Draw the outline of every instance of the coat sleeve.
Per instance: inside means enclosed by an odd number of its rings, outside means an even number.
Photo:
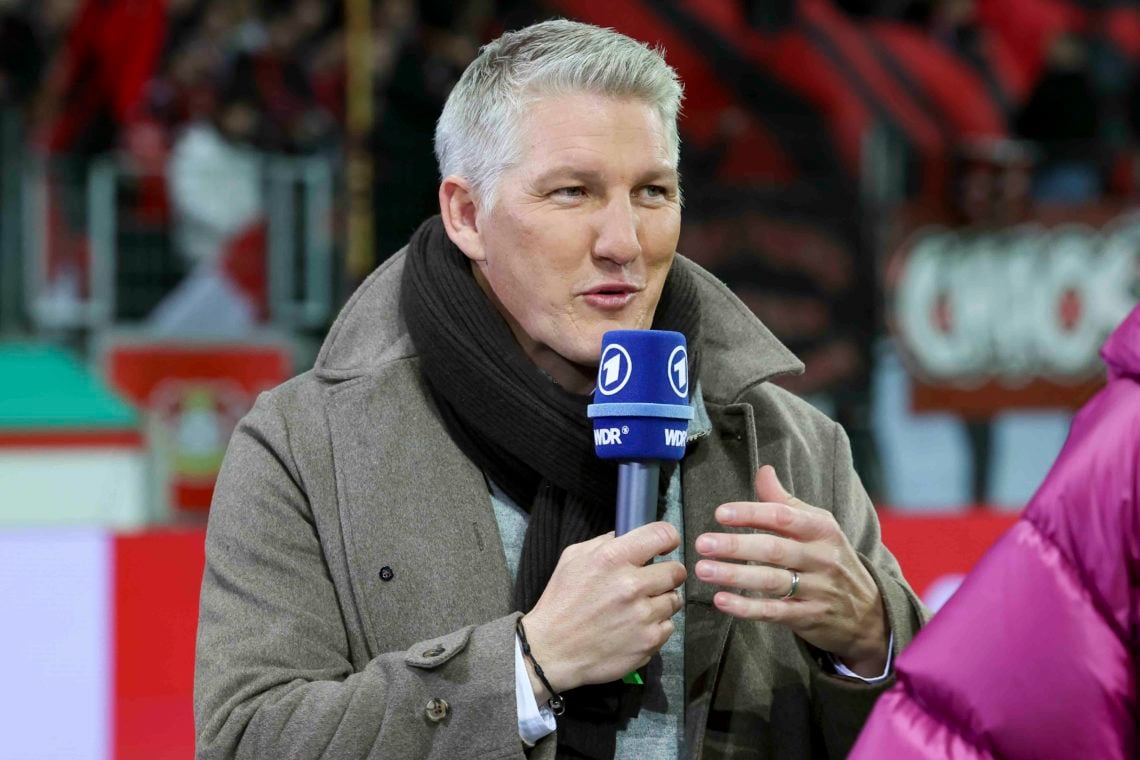
[[[288,428],[266,395],[235,431],[218,482],[208,525],[195,668],[196,756],[202,760],[228,758],[382,758],[523,757],[515,709],[513,615],[415,644],[406,651],[384,652],[359,669],[354,667],[350,639],[302,482],[289,450]]]
[[[894,639],[894,651],[896,655],[909,644],[928,617],[928,612],[903,577],[897,561],[882,543],[879,525],[874,507],[854,470],[849,441],[841,426],[834,424],[833,481],[832,509],[838,523],[874,580],[880,592]],[[828,757],[846,757],[879,696],[894,684],[894,675],[873,685],[833,675],[829,666],[822,667],[822,653],[814,651],[801,643],[815,664],[810,670],[813,701]]]

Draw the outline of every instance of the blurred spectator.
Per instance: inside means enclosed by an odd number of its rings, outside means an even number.
[[[341,28],[336,28],[312,45],[310,57],[310,78],[314,98],[321,108],[336,121],[338,130],[343,131],[346,119],[347,104],[346,97],[346,38]]]
[[[170,38],[159,71],[149,84],[143,118],[161,128],[168,143],[183,125],[209,117],[215,105],[217,84],[228,79],[224,75],[228,63],[241,47],[243,30],[247,31],[239,4],[226,0],[178,0],[170,9]]]
[[[44,243],[47,261],[47,297],[59,314],[76,313],[84,296],[90,295],[91,247],[87,234],[89,200],[86,191],[91,159],[112,150],[125,138],[125,128],[138,112],[149,80],[154,76],[166,37],[167,19],[163,0],[51,0],[33,8],[51,59],[41,90],[31,109],[29,133],[34,144],[52,159],[47,165]]]
[[[930,3],[913,3],[910,11],[911,15],[929,24],[930,30],[934,37],[939,39],[958,52],[965,54],[975,47],[978,34],[976,3],[972,0],[936,0]]]
[[[1114,194],[1133,198],[1140,193],[1140,63],[1135,63],[1124,77],[1125,83],[1121,94],[1119,114],[1123,135],[1123,147],[1115,154],[1108,179],[1110,191]]]
[[[434,155],[433,140],[435,125],[447,96],[464,69],[477,53],[479,39],[475,31],[485,20],[471,11],[479,4],[469,2],[451,3],[440,0],[423,0],[419,5],[419,32],[407,35],[407,19],[411,17],[409,3],[390,0],[382,4],[382,14],[377,17],[378,35],[388,38],[385,44],[397,43],[398,50],[388,76],[379,78],[378,104],[379,108],[374,137],[374,169],[375,249],[379,258],[385,257],[402,247],[419,220],[438,212],[438,166]]]
[[[323,0],[295,0],[292,9],[293,19],[297,30],[299,40],[295,50],[302,61],[309,61],[313,50],[320,48],[329,35],[343,25],[343,3],[330,3]]]
[[[19,0],[0,0],[0,107],[11,105],[23,105],[34,91],[39,82],[43,61],[43,52],[35,30],[32,25],[25,7]]]
[[[260,309],[255,295],[244,291],[228,271],[234,264],[227,256],[264,256],[264,250],[235,249],[236,245],[261,224],[263,213],[263,157],[253,145],[263,120],[256,97],[236,83],[220,102],[213,118],[197,121],[186,128],[174,147],[168,169],[169,192],[173,209],[176,249],[193,266],[192,274],[159,305],[152,316],[152,325],[162,332],[237,335],[247,331],[258,318]]]
[[[315,12],[306,0],[290,3],[266,0],[259,15],[265,39],[252,50],[239,54],[233,68],[235,79],[251,91],[257,91],[265,116],[261,145],[265,150],[290,153],[313,151],[331,135],[332,120],[318,105],[300,53],[302,43],[323,26],[324,18],[319,7]]]
[[[170,196],[175,210],[175,233],[178,251],[190,262],[196,264],[217,260],[228,238],[262,214],[261,171],[261,156],[253,147],[263,119],[256,102],[248,93],[234,92],[224,97],[213,118],[195,122],[186,128],[174,147],[168,168]]]
[[[38,6],[39,14],[39,21],[47,49],[53,51],[63,44],[86,0],[43,0],[37,3],[33,0],[26,0],[27,5],[34,7]]]
[[[1140,65],[1136,65],[1132,71],[1130,84],[1128,89],[1126,109],[1131,141],[1136,145],[1140,147]]]
[[[1043,74],[1016,120],[1016,130],[1020,136],[1039,143],[1041,154],[1040,163],[1033,179],[1033,195],[1039,202],[1078,203],[1091,201],[1101,193],[1101,182],[1097,141],[1100,131],[1100,105],[1089,70],[1086,46],[1081,39],[1072,34],[1062,33],[1053,38],[1048,46]]]
[[[982,24],[976,0],[936,0],[929,2],[919,0],[910,4],[905,16],[927,28],[929,34],[969,65],[981,76],[991,97],[1000,104],[1007,119],[1028,92],[1030,83],[1026,68],[999,34]]]
[[[147,84],[154,75],[166,35],[166,16],[163,0],[86,0],[81,7],[64,44],[54,57],[38,109],[38,142],[49,151],[93,155],[113,148],[117,143],[119,129],[138,107]]]
[[[209,107],[213,84],[221,64],[221,49],[204,38],[212,20],[224,6],[220,2],[208,3],[201,0],[176,0],[169,8],[169,30],[168,41],[158,72],[148,85],[145,108],[146,116],[166,129],[169,136],[179,124],[198,118]]]

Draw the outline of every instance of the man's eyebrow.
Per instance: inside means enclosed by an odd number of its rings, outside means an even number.
[[[570,165],[558,165],[547,170],[539,174],[535,179],[535,183],[541,183],[558,178],[563,178],[572,179],[584,182],[595,182],[601,179],[601,173],[594,170],[584,169]]]
[[[577,180],[584,183],[597,182],[602,179],[602,175],[599,171],[577,167],[570,165],[558,165],[541,173],[533,180],[538,184],[561,178]],[[638,176],[637,184],[653,181],[667,181],[676,182],[680,179],[676,169],[669,165],[663,164],[647,170]]]

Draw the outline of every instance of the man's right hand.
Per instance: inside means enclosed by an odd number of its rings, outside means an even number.
[[[615,539],[613,532],[566,547],[539,601],[523,620],[531,650],[554,689],[562,692],[579,686],[617,680],[647,663],[674,631],[672,616],[682,608],[682,596],[675,591],[686,579],[685,565],[675,561],[646,564],[655,557],[673,552],[681,540],[675,527],[665,522],[653,522]],[[531,662],[526,662],[537,700],[543,702],[551,696],[532,671]]]

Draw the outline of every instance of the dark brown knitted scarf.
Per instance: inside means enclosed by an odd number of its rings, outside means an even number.
[[[517,610],[528,612],[541,596],[564,548],[613,530],[617,478],[615,464],[595,457],[591,424],[585,412],[591,397],[566,391],[527,359],[509,327],[475,280],[468,260],[447,236],[439,216],[423,223],[410,241],[402,284],[401,306],[428,388],[455,445],[518,505],[530,513],[513,597]],[[558,758],[613,758],[620,722],[636,712],[638,688],[617,683],[579,688],[565,694],[567,711],[558,719]],[[674,265],[666,280],[652,327],[682,332],[688,339],[691,377],[695,380],[699,366],[697,351],[700,316],[695,284],[688,273]]]

